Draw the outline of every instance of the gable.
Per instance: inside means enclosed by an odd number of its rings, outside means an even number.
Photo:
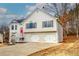
[[[40,21],[53,20],[57,19],[51,15],[50,15],[44,11],[39,9],[35,10],[27,19],[26,18],[24,22],[31,22],[38,21],[36,22]]]
[[[38,9],[38,10],[35,11],[25,20],[23,24],[24,30],[26,32],[33,31],[52,31],[57,29],[57,25],[56,27],[57,23],[56,18]],[[44,21],[53,21],[53,27],[42,28],[44,27],[43,26]],[[31,29],[27,29],[26,26],[27,24],[31,23],[29,24],[34,23],[36,23],[36,28]],[[28,25],[30,26],[32,25]],[[41,30],[39,30],[39,29],[40,29]]]

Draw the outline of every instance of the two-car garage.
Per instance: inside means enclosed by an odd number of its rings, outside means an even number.
[[[24,35],[26,43],[27,42],[43,42],[47,43],[45,42],[50,43],[57,43],[58,39],[57,41],[57,33],[55,32],[56,33],[51,32],[53,33],[49,32],[50,33],[44,33],[40,32],[42,33],[27,33]]]

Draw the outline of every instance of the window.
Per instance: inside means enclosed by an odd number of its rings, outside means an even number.
[[[42,26],[45,27],[53,27],[53,21],[43,21],[43,22]]]
[[[26,26],[26,28],[36,28],[36,23],[27,23]]]
[[[17,30],[17,25],[12,25],[11,28],[13,30]]]
[[[12,24],[11,29],[14,30],[14,25],[13,26]]]
[[[15,25],[15,30],[17,30],[17,25]]]

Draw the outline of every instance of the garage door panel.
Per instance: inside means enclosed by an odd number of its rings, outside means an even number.
[[[36,34],[31,33],[33,34],[28,34],[24,35],[26,36],[26,39],[24,39],[28,42],[50,42],[48,43],[52,42],[51,43],[58,41],[56,39],[56,33],[34,33]]]
[[[38,42],[40,39],[39,35],[32,35],[31,37],[31,41],[34,42]]]
[[[46,35],[44,39],[46,43],[47,42],[54,42],[56,40],[56,36],[50,35]]]

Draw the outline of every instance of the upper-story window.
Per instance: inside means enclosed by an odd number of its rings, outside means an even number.
[[[12,24],[11,29],[14,30],[14,25],[13,26]]]
[[[11,28],[13,30],[17,30],[17,25],[12,25]]]
[[[35,23],[27,23],[26,26],[26,28],[36,28],[37,26],[37,24]]]
[[[17,30],[17,25],[15,25],[15,30]]]
[[[43,21],[42,26],[45,27],[53,27],[53,21]]]

